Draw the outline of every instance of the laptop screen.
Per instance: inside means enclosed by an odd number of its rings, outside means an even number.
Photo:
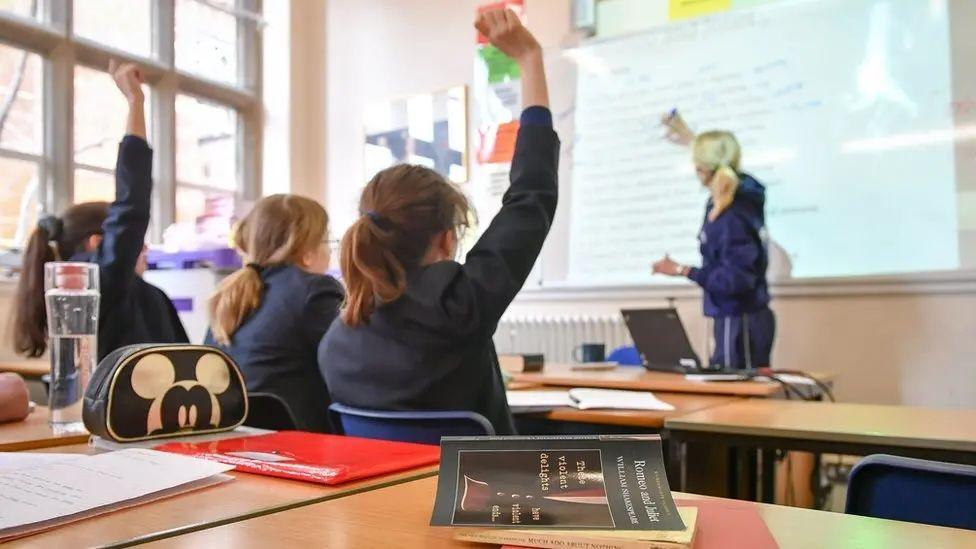
[[[673,308],[656,309],[622,310],[621,313],[646,369],[676,372],[686,372],[701,368],[701,362],[691,345],[677,311]]]

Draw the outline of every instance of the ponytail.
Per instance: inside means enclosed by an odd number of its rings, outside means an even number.
[[[262,198],[237,226],[234,232],[235,246],[248,263],[222,281],[209,301],[210,327],[214,340],[223,345],[230,345],[233,336],[247,318],[259,308],[264,292],[263,269],[273,265],[300,264],[304,255],[315,250],[324,243],[328,235],[328,216],[324,208],[312,199],[295,195],[277,194]]]
[[[470,207],[466,197],[438,173],[423,166],[401,164],[381,171],[374,176],[363,191],[360,201],[360,217],[347,231],[342,240],[340,259],[342,273],[346,288],[346,299],[340,314],[342,321],[353,327],[365,324],[378,306],[395,301],[406,291],[407,272],[419,266],[435,236],[445,231],[455,230],[468,225]]]
[[[351,326],[357,326],[367,322],[369,317],[375,309],[377,302],[386,303],[398,299],[406,289],[406,270],[395,254],[390,251],[393,243],[387,242],[392,239],[391,231],[384,231],[378,227],[375,221],[365,216],[357,220],[344,235],[341,246],[340,261],[347,292],[345,304],[341,313],[342,320]]]
[[[222,345],[229,345],[232,336],[247,317],[259,307],[264,285],[258,268],[252,263],[228,276],[219,284],[218,288],[209,301],[209,310],[211,321],[211,328],[214,339]]]
[[[708,184],[709,191],[711,195],[713,205],[709,215],[709,221],[714,221],[731,205],[733,201],[740,182],[738,175],[734,170],[727,166],[723,166],[716,170]]]
[[[55,232],[60,225],[59,221],[51,221],[46,217],[38,225],[30,237],[25,251],[15,299],[14,348],[17,353],[32,357],[40,357],[47,350],[47,326],[44,290],[44,264],[59,259],[51,242],[57,240],[60,235]]]

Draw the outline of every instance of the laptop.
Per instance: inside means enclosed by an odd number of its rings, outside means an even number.
[[[734,374],[737,378],[747,372],[743,370],[729,370],[719,367],[710,367],[707,363],[703,363],[693,349],[677,311],[673,308],[622,310],[621,312],[644,366],[647,370],[687,374]]]

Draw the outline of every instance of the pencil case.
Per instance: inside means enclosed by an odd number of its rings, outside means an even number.
[[[218,348],[199,345],[141,344],[122,347],[103,358],[93,374],[83,400],[83,421],[89,432],[100,437],[118,442],[130,442],[231,430],[241,425],[247,417],[248,405],[246,388],[239,368],[229,356]]]

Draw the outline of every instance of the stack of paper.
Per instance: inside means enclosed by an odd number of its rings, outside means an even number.
[[[56,461],[0,471],[0,542],[35,533],[67,523],[230,480],[229,476],[220,474],[234,468],[229,465],[147,449],[129,449],[121,451]]]
[[[652,411],[674,411],[673,406],[659,399],[650,391],[634,391],[582,388],[575,388],[567,391],[550,390],[532,391],[511,391],[507,393],[509,404],[514,413],[527,413],[543,411],[561,407],[572,407],[583,410],[592,409],[639,410]]]

